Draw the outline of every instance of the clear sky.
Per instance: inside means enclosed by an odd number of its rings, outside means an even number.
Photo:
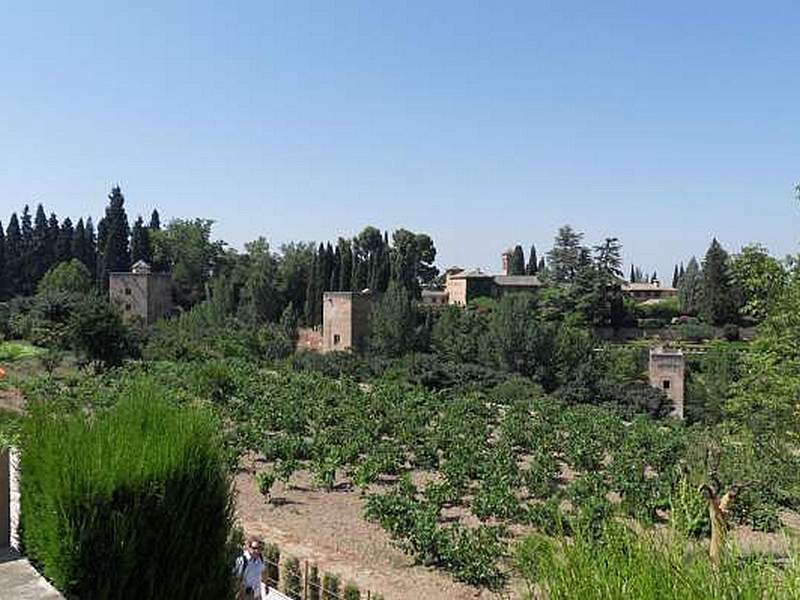
[[[779,255],[798,250],[800,206],[792,200],[792,187],[800,178],[800,2],[343,2],[139,2],[7,2],[0,18],[0,219],[27,203],[43,202],[60,216],[101,215],[109,186],[121,183],[131,217],[158,207],[163,218],[200,216],[215,219],[217,235],[235,246],[263,234],[275,245],[292,239],[325,240],[355,233],[367,224],[392,229],[402,226],[431,233],[439,249],[439,264],[498,268],[501,249],[515,243],[547,249],[558,226],[567,222],[586,233],[590,244],[612,235],[623,240],[626,259],[664,274],[677,260],[703,252],[714,235],[730,250],[758,240]]]

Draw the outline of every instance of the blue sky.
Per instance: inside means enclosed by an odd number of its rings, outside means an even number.
[[[613,234],[623,241],[626,259],[664,274],[677,261],[703,252],[714,235],[730,250],[758,240],[779,255],[797,251],[800,212],[791,190],[800,177],[800,55],[797,44],[800,4],[769,2],[546,2],[323,2],[143,3],[7,3],[0,18],[0,219],[27,203],[43,202],[60,216],[102,213],[109,186],[121,183],[131,216],[158,207],[163,217],[200,216],[216,220],[216,235],[236,246],[263,234],[275,245],[294,239],[324,240],[355,233],[365,225],[426,231],[436,239],[440,264],[499,268],[499,251],[517,242],[547,250],[559,224],[571,223],[593,243]]]

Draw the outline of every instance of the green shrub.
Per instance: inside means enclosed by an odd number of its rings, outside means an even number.
[[[265,565],[265,567],[263,579],[270,585],[277,588],[279,584],[279,579],[280,571],[279,567],[280,559],[280,551],[277,545],[273,543],[271,544],[266,544],[263,550],[263,554]]]
[[[152,387],[143,385],[132,389],[112,410],[88,417],[81,412],[53,417],[45,403],[32,403],[23,434],[21,473],[23,540],[28,555],[50,581],[71,597],[92,598],[167,599],[185,597],[216,599],[228,596],[231,584],[227,542],[231,530],[232,500],[230,481],[226,473],[218,423],[210,413],[200,408],[181,408],[168,404]],[[191,550],[191,558],[175,568],[176,558]]]
[[[782,572],[768,559],[750,558],[746,560],[732,551],[716,574],[710,567],[705,548],[693,546],[684,538],[661,531],[650,534],[637,534],[621,525],[614,523],[606,526],[599,537],[578,535],[571,540],[559,539],[550,544],[541,538],[517,548],[514,564],[516,571],[524,577],[529,588],[536,584],[540,595],[551,600],[601,600],[612,599],[645,600],[698,599],[703,598],[759,600],[797,597],[800,571],[797,560],[792,558]],[[530,565],[530,548],[537,549],[536,564]]]
[[[340,581],[338,576],[330,573],[324,573],[322,580],[322,600],[339,600]]]
[[[318,566],[315,563],[310,566],[307,582],[308,592],[308,596],[306,600],[320,600],[321,596],[321,582],[320,582]]]
[[[360,600],[361,594],[359,589],[353,582],[349,582],[345,585],[343,596],[344,600]]]
[[[294,557],[288,557],[283,564],[283,584],[282,589],[285,594],[294,598],[299,598],[301,594],[301,581],[300,564],[298,559]]]

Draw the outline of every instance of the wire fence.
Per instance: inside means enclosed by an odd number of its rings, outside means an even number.
[[[383,600],[383,595],[374,593],[370,590],[361,590],[353,582],[343,582],[339,575],[320,571],[317,564],[306,560],[301,561],[294,557],[288,556],[282,557],[279,548],[274,545],[266,545],[263,555],[265,568],[262,579],[267,586],[278,590],[285,595],[295,600]]]

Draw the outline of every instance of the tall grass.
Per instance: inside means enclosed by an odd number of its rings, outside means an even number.
[[[52,582],[71,597],[99,599],[225,598],[231,595],[231,580],[226,548],[232,520],[231,484],[225,470],[218,423],[210,413],[196,407],[177,407],[168,403],[154,387],[142,383],[127,390],[111,410],[89,417],[80,413],[54,416],[43,402],[30,405],[31,415],[24,426],[21,474],[23,543],[29,556]]]
[[[598,540],[577,535],[573,540],[562,539],[557,541],[541,536],[530,536],[517,546],[514,561],[517,571],[528,582],[530,598],[603,600],[614,599],[639,600],[684,600],[691,599],[758,600],[800,598],[800,565],[795,557],[782,567],[765,558],[743,557],[732,552],[718,574],[712,571],[704,548],[681,537],[663,531],[637,534],[619,523],[611,523]]]

